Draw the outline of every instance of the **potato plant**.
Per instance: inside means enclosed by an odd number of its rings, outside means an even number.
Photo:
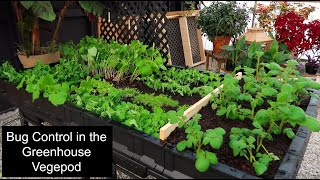
[[[295,135],[293,131],[290,127],[284,128],[286,124],[293,126],[298,125],[305,126],[310,130],[316,132],[320,131],[320,122],[316,119],[306,114],[303,109],[299,107],[299,95],[308,95],[317,96],[311,92],[307,91],[307,88],[320,89],[320,84],[306,78],[300,76],[298,71],[294,68],[298,63],[292,59],[286,62],[286,69],[275,63],[260,63],[260,66],[255,69],[244,67],[243,85],[231,75],[226,75],[221,83],[224,85],[220,90],[219,94],[213,94],[211,101],[212,109],[216,110],[216,115],[221,116],[225,116],[231,120],[246,120],[251,121],[256,128],[255,130],[234,128],[230,136],[230,146],[234,152],[234,156],[240,155],[246,157],[253,165],[257,175],[261,175],[267,170],[268,164],[266,159],[260,160],[256,160],[252,149],[256,149],[255,153],[261,158],[265,158],[270,157],[269,160],[276,159],[274,154],[268,152],[263,145],[263,141],[266,136],[268,141],[277,140],[271,136],[283,134],[292,139]],[[265,150],[266,155],[259,153],[261,147]],[[242,67],[237,67],[236,70],[238,70]],[[267,73],[265,67],[269,69]],[[264,104],[265,108],[261,108]]]
[[[223,142],[223,137],[226,132],[223,128],[218,128],[206,130],[205,132],[201,131],[201,127],[198,123],[201,117],[201,114],[196,114],[190,121],[186,121],[184,117],[180,116],[180,118],[172,119],[169,123],[178,123],[180,128],[184,128],[187,135],[187,139],[180,142],[176,145],[177,151],[182,151],[188,148],[193,149],[196,154],[196,160],[195,165],[196,169],[202,172],[207,171],[211,164],[216,165],[218,164],[218,159],[215,153],[201,149],[205,146],[208,145],[215,149],[219,149]]]

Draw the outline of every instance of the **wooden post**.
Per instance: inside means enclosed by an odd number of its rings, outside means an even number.
[[[183,48],[184,51],[185,65],[189,67],[192,67],[193,63],[193,59],[192,54],[190,42],[189,33],[187,21],[187,18],[185,17],[179,17],[179,21],[181,36]]]
[[[98,17],[97,30],[97,34],[99,38],[100,36],[101,31],[100,28],[102,24],[102,18],[100,17]]]

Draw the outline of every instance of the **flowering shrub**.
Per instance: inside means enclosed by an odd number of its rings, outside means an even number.
[[[298,2],[293,3],[289,3],[286,1],[271,1],[269,5],[257,4],[257,8],[255,12],[254,12],[258,17],[258,21],[260,25],[260,27],[262,27],[268,31],[269,33],[273,34],[275,29],[274,28],[275,22],[278,16],[282,14],[286,14],[290,12],[294,12],[299,16],[307,20],[310,13],[315,11],[315,7],[310,5],[308,6],[303,6],[302,3],[296,3]]]
[[[309,27],[307,33],[306,32],[307,38],[307,44],[309,44],[310,48],[311,49],[313,53],[313,57],[309,56],[308,57],[308,64],[320,66],[320,20],[313,20],[315,21],[311,21],[308,25]],[[308,50],[307,48],[306,50]]]
[[[275,24],[275,28],[277,33],[276,38],[279,42],[286,44],[288,49],[296,54],[300,54],[306,50],[311,48],[311,45],[307,40],[305,33],[308,28],[309,25],[304,23],[305,19],[294,12],[290,12],[288,13],[279,15],[276,20]]]
[[[308,60],[308,64],[320,64],[320,20],[315,20],[308,23],[304,23],[305,19],[294,12],[290,12],[288,13],[279,15],[276,20],[275,24],[275,28],[277,32],[276,39],[280,42],[286,44],[288,49],[292,51],[296,56],[300,54],[306,53],[306,51],[313,50],[313,57],[307,54]]]

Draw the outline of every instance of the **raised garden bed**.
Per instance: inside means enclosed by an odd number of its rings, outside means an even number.
[[[276,94],[281,94],[275,99],[288,107],[282,109],[286,114],[299,108],[286,102],[290,94],[295,92],[289,83],[293,83],[299,92],[306,87],[314,87],[320,89],[319,84],[315,84],[300,78],[296,80],[290,76],[294,75],[295,61],[290,61],[286,70],[275,64],[263,64],[271,70],[267,74],[259,71],[254,77],[254,69],[243,69],[246,74],[243,78],[245,82],[252,83],[249,90],[245,83],[241,89],[250,91],[257,86],[255,92],[262,92],[253,99],[251,95],[240,94],[241,88],[238,84],[240,76],[225,75],[222,80],[217,74],[204,75],[195,70],[182,70],[178,72],[173,68],[167,71],[161,63],[162,59],[153,48],[146,53],[146,47],[134,41],[129,47],[114,43],[107,45],[94,39],[87,38],[77,47],[68,47],[63,49],[71,51],[59,64],[53,67],[37,65],[34,69],[22,72],[15,71],[12,66],[4,63],[0,71],[0,77],[14,83],[3,82],[8,99],[16,106],[20,108],[27,122],[39,125],[46,121],[53,125],[66,126],[114,126],[113,139],[115,144],[114,155],[119,163],[126,164],[126,168],[142,175],[150,172],[168,177],[219,178],[258,178],[251,172],[244,172],[248,163],[240,167],[227,161],[222,157],[219,164],[212,154],[205,155],[202,159],[210,156],[210,164],[206,158],[202,163],[201,168],[197,163],[205,146],[197,149],[197,155],[189,150],[178,152],[192,145],[174,145],[183,135],[164,141],[177,126],[178,121],[185,128],[190,124],[197,129],[200,125],[193,126],[201,116],[197,112],[205,112],[202,116],[208,119],[215,116],[208,103],[214,102],[211,107],[220,111],[221,116],[231,114],[233,118],[257,120],[253,127],[260,128],[261,132],[256,134],[259,139],[267,122],[261,121],[267,118],[268,113],[263,112],[257,117],[257,113],[264,108],[243,109],[234,102],[240,97],[249,102],[251,101],[261,106],[262,97],[272,100]],[[228,143],[223,129],[213,130],[216,138],[211,146],[220,149],[224,138],[224,144]],[[104,50],[113,47],[115,52],[120,51],[116,55],[122,64],[106,68],[105,63],[120,63],[107,55]],[[296,139],[299,134],[304,136],[302,141],[306,142],[309,131],[300,131],[296,134],[288,129],[286,135]],[[310,128],[310,124],[306,124],[306,116],[302,109],[296,114],[299,118],[293,118],[300,124],[304,123]],[[291,174],[293,178],[297,169],[291,170],[286,169],[284,174],[280,165],[281,175],[277,173],[275,177]],[[222,126],[229,132],[231,126],[252,128],[242,122],[227,126]],[[74,48],[89,49],[82,54],[78,52],[72,53]],[[267,78],[280,73],[280,80]],[[180,106],[172,105],[174,100],[180,100]],[[306,144],[302,146],[297,154],[301,155]],[[78,53],[79,58],[83,58],[80,63],[73,53]],[[277,130],[282,128],[282,122],[288,119],[282,119],[280,126],[275,126]],[[281,151],[285,154],[291,141],[287,141],[289,145]],[[139,52],[142,57],[156,55],[145,59],[139,58]],[[319,131],[318,123],[312,130]],[[93,47],[89,46],[90,42],[98,43]],[[203,129],[217,127],[204,125]],[[160,97],[163,93],[173,97]],[[237,117],[233,110],[241,112]],[[269,112],[280,113],[271,108]],[[275,131],[270,127],[269,135]],[[258,173],[262,174],[266,171],[260,169]],[[220,151],[230,153],[225,148]],[[264,176],[272,178],[272,173]],[[94,61],[98,56],[103,58]],[[250,153],[250,164],[253,158]],[[282,161],[286,162],[287,154]],[[304,119],[298,121],[301,115]],[[189,132],[196,132],[201,130],[193,130]],[[208,163],[203,168],[203,162]],[[93,65],[92,62],[102,63]],[[266,82],[261,81],[265,76]],[[240,158],[228,157],[235,160]],[[156,69],[162,67],[162,71]],[[280,86],[284,84],[284,89]],[[223,153],[219,156],[227,155]],[[128,163],[129,159],[133,163]],[[215,89],[211,87],[220,87]],[[156,99],[160,101],[151,101]],[[298,162],[294,164],[295,168]]]
[[[219,159],[219,163],[217,166],[211,167],[203,174],[192,170],[196,164],[194,162],[198,160],[196,153],[191,149],[186,148],[187,145],[180,145],[184,142],[187,143],[190,138],[195,137],[194,132],[196,132],[194,123],[190,124],[182,129],[176,129],[179,123],[173,124],[169,123],[160,129],[160,138],[168,142],[167,146],[170,147],[165,155],[168,160],[173,161],[167,164],[172,165],[171,170],[183,171],[183,169],[188,169],[187,174],[192,177],[201,178],[209,178],[209,177],[219,173],[232,174],[231,172],[237,172],[230,178],[257,178],[255,175],[255,170],[250,163],[243,157],[235,157],[234,155],[235,151],[232,151],[230,143],[228,140],[229,136],[224,136],[222,145],[216,151],[208,145],[202,145],[202,149],[208,150],[215,153]],[[258,177],[267,178],[295,178],[300,166],[306,146],[309,140],[310,132],[306,127],[302,126],[298,127],[294,127],[292,132],[296,135],[290,139],[284,133],[274,137],[277,140],[264,142],[263,148],[277,155],[280,161],[274,161],[270,163],[269,167],[265,173]],[[212,110],[211,106],[207,105],[198,112],[202,115],[201,120],[197,121],[202,132],[216,128],[222,128],[226,131],[226,135],[231,134],[231,130],[235,127],[239,129],[244,128],[254,129],[258,127],[252,125],[252,120],[247,119],[241,120],[243,121],[229,119],[224,116],[218,115],[217,110]],[[299,106],[311,117],[317,118],[317,109],[318,99],[312,98],[309,105],[310,95],[308,99],[304,99]],[[269,109],[270,105],[265,102],[261,108],[255,110],[257,111],[260,109]],[[264,89],[266,96],[271,96],[270,89],[268,86],[269,89]],[[229,168],[221,170],[219,166],[221,163],[224,167],[226,163]],[[176,148],[180,149],[183,147],[187,153],[179,152]],[[319,128],[317,124],[310,125],[308,122],[308,126],[314,128]],[[312,86],[319,88],[319,84],[310,82]],[[291,116],[298,116],[293,110]],[[302,82],[298,85],[308,84],[309,82]],[[287,89],[282,89],[281,91],[282,95]],[[289,128],[290,126],[284,125],[283,129]],[[247,105],[240,101],[240,103],[244,107]],[[302,100],[302,95],[297,97]],[[187,123],[182,121],[185,127]],[[232,86],[229,86],[225,89],[232,88]],[[272,101],[280,101],[278,96],[278,99]],[[243,79],[240,84],[243,86]],[[216,94],[221,94],[218,90]]]
[[[210,178],[214,177],[227,178],[254,178],[254,176],[219,162],[218,166],[213,166],[205,173],[199,173],[194,167],[195,155],[192,151],[178,152],[173,144],[158,139],[144,133],[133,130],[119,123],[100,118],[89,112],[80,109],[72,105],[62,105],[65,112],[65,125],[112,125],[114,128],[114,141],[120,144],[126,148],[128,152],[124,152],[120,151],[115,153],[123,158],[129,155],[125,153],[132,153],[129,157],[135,156],[138,163],[147,169],[157,172],[157,168],[165,177],[174,177]],[[304,127],[299,127],[296,135],[292,141],[280,165],[274,178],[294,178],[298,170],[311,133]],[[31,120],[32,123],[40,123],[43,121],[56,122],[53,117],[44,116],[38,115],[42,112],[35,110],[37,109],[35,103],[31,103],[30,95],[29,98],[24,98],[24,105],[18,106],[28,120],[34,119],[32,116],[36,115],[38,121]],[[6,95],[12,104],[19,104],[24,95],[29,93],[23,93],[22,89],[18,90],[10,89],[10,83],[3,82],[9,90]],[[316,118],[318,100],[312,97],[305,113]],[[142,162],[139,158],[146,156],[149,161]],[[13,98],[8,94],[12,93],[19,96]],[[33,105],[35,106],[33,107],[26,108],[26,105]],[[150,161],[149,157],[154,163],[148,164]],[[44,104],[51,103],[47,101],[44,101]],[[56,123],[56,125],[61,125],[63,124]],[[120,152],[125,154],[119,155]],[[53,109],[49,109],[48,113]],[[143,173],[139,175],[147,175]]]

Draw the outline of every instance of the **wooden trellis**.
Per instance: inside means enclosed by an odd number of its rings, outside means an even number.
[[[190,12],[186,11],[167,12],[166,1],[140,1],[136,2],[126,1],[107,1],[105,5],[108,7],[108,11],[105,16],[99,18],[98,27],[98,35],[108,41],[113,40],[118,42],[129,43],[133,40],[139,40],[145,44],[156,47],[161,49],[161,52],[166,59],[168,64],[173,65],[193,67],[205,62],[205,58],[201,32],[197,27],[197,17],[199,14],[199,10]]]

